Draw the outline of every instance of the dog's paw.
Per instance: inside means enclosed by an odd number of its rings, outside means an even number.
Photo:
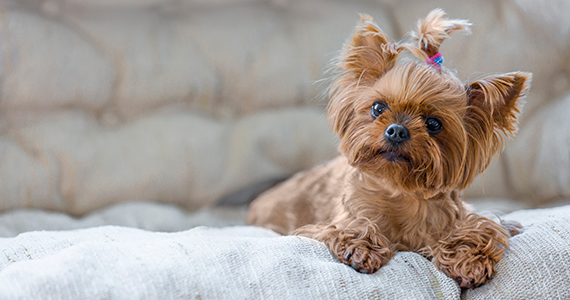
[[[442,265],[441,269],[449,276],[456,281],[461,288],[473,289],[481,286],[489,282],[495,274],[495,268],[494,270],[495,261],[483,255],[468,255],[460,260],[455,265],[451,266]]]
[[[360,273],[371,274],[378,270],[390,260],[392,253],[387,249],[377,245],[372,244],[365,240],[355,239],[346,241],[343,243],[338,244],[332,252],[336,256],[337,260],[351,267]]]
[[[433,257],[436,266],[450,277],[456,281],[461,288],[473,289],[485,284],[491,280],[495,274],[495,265],[501,257],[504,250],[502,247],[490,243],[486,245],[473,245],[469,244],[457,245],[454,247],[440,247]]]
[[[466,288],[473,289],[485,284],[491,280],[495,273],[495,265],[501,258],[505,248],[501,243],[491,241],[487,242],[475,243],[472,240],[466,239],[464,241],[456,240],[449,243],[443,242],[435,252],[433,258],[436,266],[450,277],[456,281],[461,288]]]
[[[473,289],[489,282],[495,274],[495,265],[501,258],[504,252],[508,248],[509,228],[503,225],[500,225],[490,220],[473,214],[468,216],[462,223],[445,238],[439,241],[437,245],[433,248],[433,260],[437,267],[457,282],[461,288],[466,288]],[[512,228],[518,228],[514,224]]]

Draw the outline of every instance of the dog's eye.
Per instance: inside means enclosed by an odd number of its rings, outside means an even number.
[[[370,112],[372,117],[376,119],[377,118],[382,114],[386,111],[385,110],[389,109],[385,103],[383,102],[377,101],[379,102],[374,102],[371,108],[371,110]]]
[[[436,134],[442,131],[443,128],[441,123],[437,118],[433,117],[427,117],[425,120],[425,122],[428,133],[432,134]]]

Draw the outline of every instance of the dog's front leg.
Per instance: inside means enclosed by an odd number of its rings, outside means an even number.
[[[468,288],[472,289],[488,282],[495,275],[495,264],[499,261],[508,245],[508,241],[511,229],[507,226],[500,225],[486,218],[478,216],[474,214],[470,214],[445,238],[438,242],[437,246],[432,249],[434,261],[437,267],[451,277],[463,288]],[[512,226],[516,227],[520,229],[520,225],[516,226]]]
[[[379,231],[377,226],[366,220],[354,220],[346,224],[328,224],[306,225],[296,230],[293,234],[309,237],[320,241],[326,244],[330,250],[332,255],[340,262],[350,266],[359,272],[369,274],[373,273],[383,266],[391,259],[393,252],[387,239]]]

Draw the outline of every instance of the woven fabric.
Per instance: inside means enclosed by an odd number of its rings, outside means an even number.
[[[325,245],[310,239],[292,236],[282,237],[268,230],[252,227],[229,227],[218,229],[202,227],[177,233],[158,233],[123,227],[107,226],[74,231],[25,233],[15,238],[0,239],[3,254],[0,258],[0,299],[455,299],[459,297],[459,289],[452,280],[437,270],[432,263],[419,255],[407,252],[397,254],[389,264],[373,275],[360,274],[333,259]]]
[[[570,205],[558,208],[549,209],[517,211],[501,217],[506,220],[516,220],[525,226],[525,232],[510,239],[510,247],[497,265],[497,274],[491,282],[477,289],[466,291],[461,297],[465,299],[570,299],[570,286],[568,282],[570,278]]]
[[[40,231],[23,233],[16,237],[0,238],[0,299],[433,299],[525,299],[541,297],[551,299],[570,299],[570,287],[566,284],[570,276],[570,205],[553,209],[520,211],[504,216],[504,219],[520,221],[525,227],[525,232],[511,239],[511,247],[497,266],[497,275],[490,283],[474,290],[461,292],[456,283],[436,269],[433,263],[414,253],[400,251],[388,264],[372,275],[360,274],[335,260],[324,245],[311,239],[292,236],[281,236],[261,228],[241,226],[219,228],[203,227],[172,233],[154,232],[118,226],[106,226],[66,231]]]

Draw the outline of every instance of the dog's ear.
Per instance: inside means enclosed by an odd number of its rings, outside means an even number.
[[[374,81],[381,77],[385,72],[393,67],[398,54],[395,43],[391,43],[386,33],[385,35],[369,15],[361,15],[359,24],[357,26],[355,31],[345,44],[342,51],[338,65],[343,71],[343,76],[352,79],[357,80],[362,84],[366,84],[367,82]]]
[[[366,15],[361,15],[360,21],[351,37],[347,40],[339,57],[333,69],[339,71],[335,77],[334,81],[331,85],[330,94],[331,98],[328,107],[328,118],[334,133],[338,135],[342,138],[345,134],[347,127],[354,115],[354,97],[358,94],[357,90],[361,87],[369,86],[373,84],[385,73],[394,66],[397,57],[399,53],[396,48],[396,44],[390,41],[387,35],[383,33],[370,16]]]
[[[468,136],[468,149],[465,170],[466,184],[470,183],[476,175],[482,172],[486,169],[493,157],[498,155],[503,146],[503,135],[513,135],[517,130],[517,117],[521,109],[521,103],[529,88],[532,74],[523,72],[513,72],[511,73],[490,76],[466,85],[467,109],[465,124]]]
[[[523,72],[515,72],[505,74],[490,76],[466,85],[467,102],[471,113],[476,109],[484,113],[489,122],[493,124],[495,128],[507,134],[514,134],[517,129],[517,116],[520,112],[522,98],[525,96],[530,84],[532,74]]]

